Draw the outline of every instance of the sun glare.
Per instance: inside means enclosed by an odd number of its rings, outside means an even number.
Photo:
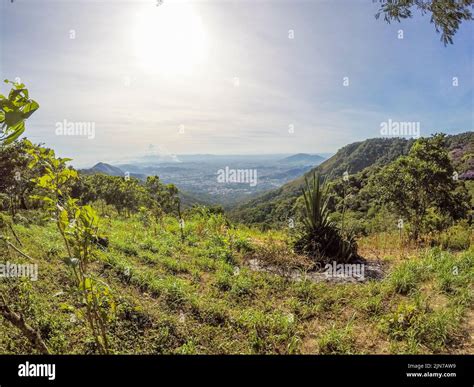
[[[208,53],[208,42],[205,29],[201,18],[191,4],[166,2],[160,6],[144,12],[137,14],[134,41],[135,53],[139,66],[148,73],[161,74],[165,76],[182,75],[190,75],[206,62]]]

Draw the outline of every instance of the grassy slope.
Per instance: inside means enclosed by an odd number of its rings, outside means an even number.
[[[99,260],[94,269],[95,273],[111,287],[120,300],[117,317],[110,329],[111,342],[115,353],[407,353],[472,352],[472,344],[465,329],[467,312],[472,314],[472,285],[474,277],[474,250],[455,255],[433,250],[400,259],[394,256],[385,258],[389,267],[389,276],[380,282],[338,285],[326,283],[295,282],[273,274],[250,271],[245,264],[249,257],[257,255],[262,259],[274,260],[280,257],[295,257],[287,247],[287,236],[278,232],[263,233],[243,228],[229,229],[220,217],[196,218],[186,220],[186,242],[180,242],[178,223],[172,218],[165,219],[165,226],[154,233],[153,227],[146,227],[136,219],[113,220],[106,218],[103,225],[111,237],[110,249],[98,253]],[[0,283],[0,291],[4,291],[14,308],[23,313],[30,324],[39,329],[53,353],[91,353],[95,351],[93,341],[81,318],[73,312],[78,308],[69,292],[70,274],[60,258],[64,253],[58,234],[52,224],[43,225],[15,225],[27,253],[39,264],[39,280],[35,282],[3,279]],[[18,330],[0,318],[0,353],[30,353],[34,351]],[[0,245],[1,261],[26,262],[24,258]],[[454,266],[459,275],[453,275]]]

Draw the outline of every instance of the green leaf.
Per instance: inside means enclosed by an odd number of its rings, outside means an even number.
[[[16,126],[13,133],[2,139],[0,139],[3,143],[5,145],[11,144],[13,142],[19,137],[22,135],[25,130],[25,124],[26,123],[22,122],[20,124]]]
[[[39,109],[39,104],[37,103],[38,102],[32,101],[26,105],[25,106],[22,111],[23,120],[24,119],[26,119],[30,117],[35,111]]]

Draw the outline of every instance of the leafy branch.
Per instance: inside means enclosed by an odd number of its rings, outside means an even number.
[[[39,107],[39,104],[35,101],[29,98],[29,93],[24,84],[5,80],[4,82],[14,85],[7,97],[0,95],[0,144],[8,145],[15,141],[18,137],[22,135],[25,130],[25,120],[29,118]]]

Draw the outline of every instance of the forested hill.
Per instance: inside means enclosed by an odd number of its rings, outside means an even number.
[[[449,154],[453,165],[455,169],[460,175],[461,178],[470,180],[474,180],[474,132],[467,132],[457,135],[448,137],[447,139]]]
[[[305,176],[309,176],[316,172],[326,176],[330,179],[341,177],[346,170],[349,174],[354,174],[363,170],[368,167],[385,165],[408,153],[415,140],[400,138],[373,138],[347,145],[339,150],[336,154],[304,175],[284,185],[278,189],[267,192],[240,205],[232,210],[231,215],[234,220],[251,224],[272,224],[280,220],[286,219],[291,212],[297,197],[301,195],[301,189],[304,183]],[[446,137],[446,143],[454,166],[461,177],[471,178],[474,174],[473,158],[474,148],[474,132],[468,132]]]

